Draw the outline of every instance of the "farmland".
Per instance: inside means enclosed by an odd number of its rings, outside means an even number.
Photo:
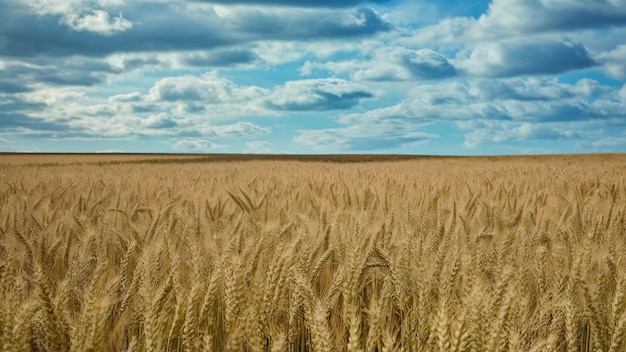
[[[30,155],[0,154],[0,346],[7,351],[567,351],[624,351],[626,340],[626,155],[571,155],[496,157],[263,156],[119,155]]]

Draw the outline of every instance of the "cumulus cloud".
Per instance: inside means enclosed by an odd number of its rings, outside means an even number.
[[[419,85],[409,92],[404,100],[397,104],[364,112],[345,114],[338,118],[339,122],[349,126],[349,131],[362,131],[359,126],[370,126],[371,134],[385,131],[378,126],[393,123],[403,126],[408,132],[426,124],[448,124],[452,123],[466,132],[463,146],[471,148],[492,144],[507,144],[511,142],[546,141],[576,142],[582,145],[584,140],[598,137],[599,127],[613,125],[624,128],[623,120],[626,115],[626,95],[621,90],[602,85],[590,79],[582,79],[574,84],[562,83],[555,79],[541,78],[516,78],[496,80],[483,79],[464,82],[454,81]],[[314,145],[314,141],[342,147],[342,142],[332,144],[332,139],[345,140],[345,128],[301,132],[298,142]],[[365,137],[375,140],[373,136],[363,131]],[[604,143],[617,143],[612,138]]]
[[[361,100],[375,97],[375,93],[363,85],[352,83],[346,80],[334,79],[315,79],[292,81],[287,82],[282,86],[276,87],[266,101],[265,105],[270,109],[282,111],[321,111],[341,109],[349,109],[358,104]]]
[[[151,88],[147,97],[147,101],[160,102],[193,101],[201,102],[204,104],[210,104],[237,101],[248,101],[258,97],[264,94],[264,90],[260,88],[251,86],[239,86],[233,82],[225,78],[219,77],[213,73],[209,73],[199,77],[190,75],[186,76],[172,77],[167,77],[160,80]]]
[[[170,114],[166,113],[160,113],[158,114],[151,115],[141,120],[141,125],[142,129],[170,129],[177,126],[178,123],[176,121]]]
[[[239,6],[220,10],[211,5],[200,6],[182,2],[130,2],[114,7],[140,25],[132,25],[125,17],[108,15],[104,10],[83,5],[77,10],[70,6],[59,5],[61,9],[68,7],[71,15],[65,22],[79,30],[68,31],[61,11],[51,11],[52,5],[40,11],[35,11],[17,1],[2,1],[0,5],[0,36],[4,38],[0,51],[0,56],[29,57],[42,55],[51,56],[70,56],[78,54],[88,56],[105,56],[116,53],[205,50],[255,42],[260,40],[307,41],[323,39],[336,39],[374,35],[392,28],[372,8],[340,9],[308,8],[281,8],[271,9]]]
[[[95,103],[91,97],[64,89],[43,89],[15,95],[0,94],[0,112],[5,120],[0,126],[0,132],[27,133],[35,131],[55,133],[55,138],[69,138],[77,135],[110,137],[156,135],[201,136],[214,138],[252,138],[271,134],[271,129],[250,122],[242,121],[232,124],[214,124],[219,120],[227,120],[245,114],[255,115],[269,112],[261,107],[255,113],[254,106],[263,104],[259,101],[264,95],[246,93],[261,89],[253,86],[238,86],[228,80],[222,79],[212,74],[208,74],[200,77],[184,76],[157,81],[154,87],[145,95],[140,92],[113,95],[101,103]],[[204,109],[186,108],[187,104],[194,104]],[[194,110],[186,113],[182,110]]]
[[[361,113],[345,114],[339,120],[346,123],[362,121],[403,120],[422,121],[505,120],[523,122],[574,121],[601,119],[609,119],[624,114],[617,115],[617,108],[621,103],[607,100],[604,110],[590,96],[601,89],[596,82],[584,79],[573,85],[562,83],[549,79],[527,79],[517,78],[498,82],[491,82],[482,80],[463,82],[455,81],[421,85],[410,91],[405,99],[398,104]],[[605,108],[610,104],[614,104],[611,109]]]
[[[272,5],[296,7],[327,7],[331,8],[338,7],[350,7],[355,6],[369,2],[376,3],[385,3],[391,0],[312,0],[304,1],[282,0],[195,0],[200,1],[230,5],[234,4],[251,5]]]
[[[115,17],[111,17],[108,12],[100,10],[93,10],[93,12],[82,16],[73,16],[67,19],[66,22],[71,28],[77,31],[84,31],[96,33],[106,36],[109,36],[123,32],[132,28],[133,27],[133,23],[124,18],[121,12]]]
[[[240,7],[235,7],[217,11],[219,20],[225,28],[237,33],[245,33],[253,37],[261,35],[266,39],[293,40],[327,39],[366,36],[390,30],[391,26],[383,20],[373,8],[361,8],[346,10],[316,9],[286,8]]]
[[[363,112],[342,115],[339,120],[344,123],[353,123],[365,121],[404,120],[422,121],[437,120],[455,120],[482,117],[498,111],[489,111],[483,103],[475,100],[467,85],[458,81],[423,84],[412,89],[404,100],[395,105],[370,110]]]
[[[473,80],[471,84],[471,91],[477,98],[483,101],[506,100],[531,101],[557,101],[563,99],[582,97],[588,97],[602,90],[598,82],[590,79],[582,79],[575,84],[561,84],[555,79],[529,77],[531,78],[519,78],[503,80],[495,80],[485,79]]]
[[[28,7],[39,16],[60,16],[59,22],[66,25],[73,30],[81,32],[84,31],[106,36],[111,36],[133,28],[133,23],[125,18],[121,12],[118,12],[117,16],[112,16],[105,8],[113,9],[118,8],[125,4],[123,0],[99,0],[95,1],[75,0],[60,1],[58,0],[24,0]]]
[[[410,5],[441,17],[434,5],[406,4],[385,0],[294,1],[282,0],[131,1],[125,0],[0,0],[0,134],[36,135],[42,138],[171,138],[172,148],[188,151],[204,151],[225,148],[223,140],[239,140],[238,150],[266,151],[273,146],[265,140],[273,131],[266,124],[269,118],[297,119],[304,113],[315,118],[306,126],[321,126],[296,132],[298,121],[285,121],[280,133],[294,133],[297,144],[329,150],[361,151],[405,148],[426,143],[437,136],[425,132],[452,128],[457,136],[465,132],[465,147],[525,141],[584,141],[589,148],[623,148],[621,136],[583,134],[585,128],[605,131],[623,129],[626,107],[626,87],[615,89],[599,73],[620,81],[626,76],[626,47],[618,34],[626,31],[626,3],[622,0],[493,0],[482,17],[448,17],[431,26],[402,13]],[[576,83],[562,83],[591,73],[596,80],[581,79]],[[294,79],[293,68],[298,66],[307,79]],[[559,80],[559,75],[577,71]]]
[[[456,58],[449,60],[442,54],[430,49],[410,49],[399,47],[384,47],[375,51],[370,60],[356,60],[317,62],[307,61],[300,69],[301,74],[310,75],[317,70],[324,70],[339,74],[348,73],[354,80],[373,81],[441,80],[460,76],[498,78],[531,75],[553,75],[575,70],[587,69],[598,65],[584,46],[578,42],[540,39],[513,39],[490,43],[481,43],[469,49],[459,52]]]
[[[606,74],[611,77],[615,79],[622,79],[626,78],[626,45],[619,45],[614,49],[606,52],[602,52],[597,55],[597,60],[603,64],[603,69]]]
[[[0,35],[11,33],[4,47],[0,49],[0,56],[20,57],[49,56],[53,57],[78,55],[91,56],[105,56],[113,53],[126,52],[145,52],[207,48],[213,48],[225,44],[226,40],[212,23],[210,14],[205,15],[204,21],[192,14],[180,12],[164,3],[154,3],[134,2],[124,7],[124,13],[136,19],[141,25],[133,26],[132,30],[123,31],[113,36],[107,36],[87,31],[69,30],[64,22],[65,15],[50,13],[43,15],[34,14],[18,2],[0,2],[0,23],[6,23],[0,30]],[[81,12],[73,16],[78,19],[84,14]],[[118,27],[126,23],[120,20]],[[77,20],[75,25],[82,24]],[[99,28],[107,32],[106,28]]]
[[[490,4],[487,12],[478,18],[464,17],[456,17],[446,18],[434,25],[418,29],[412,39],[418,42],[445,43],[465,43],[473,41],[489,41],[538,33],[560,33],[593,28],[602,28],[626,25],[626,2],[620,0],[610,1],[596,1],[580,0],[574,1],[552,0],[493,0]]]
[[[626,83],[620,90],[617,94],[622,103],[625,103],[626,105]]]
[[[399,47],[378,49],[371,60],[357,60],[317,63],[307,62],[301,67],[300,72],[305,75],[310,75],[315,70],[324,69],[336,73],[349,73],[353,79],[369,81],[391,81],[414,80],[427,80],[442,79],[456,76],[457,72],[455,68],[446,57],[435,51],[428,49],[415,50]]]
[[[573,70],[588,68],[597,65],[582,44],[566,41],[511,40],[510,41],[480,44],[473,48],[467,58],[460,58],[457,65],[469,75],[494,78],[530,75],[557,74]]]

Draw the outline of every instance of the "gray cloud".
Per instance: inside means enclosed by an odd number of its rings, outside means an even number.
[[[0,80],[0,93],[9,93],[7,94],[23,93],[32,91],[32,88],[31,88],[26,85],[12,81],[6,80]],[[2,76],[1,74],[0,77]]]
[[[310,75],[315,70],[323,69],[335,73],[349,73],[355,80],[370,81],[398,81],[421,80],[432,80],[443,79],[457,76],[458,72],[445,56],[435,51],[428,49],[415,50],[398,47],[386,47],[376,50],[371,60],[357,60],[319,63],[307,61],[300,69],[301,74]]]
[[[525,122],[555,122],[605,120],[624,116],[624,103],[614,99],[593,100],[593,94],[607,89],[598,87],[597,83],[586,79],[581,80],[575,85],[560,83],[554,80],[544,79],[513,79],[495,83],[480,81],[472,81],[464,83],[454,81],[436,84],[428,84],[419,86],[410,91],[406,99],[395,105],[372,110],[362,113],[347,114],[340,117],[342,123],[359,123],[365,121],[377,121],[390,120],[424,122],[444,121],[495,120]]]
[[[209,25],[210,21],[203,21],[190,15],[179,13],[166,4],[154,4],[140,3],[125,10],[128,16],[133,18],[142,24],[130,30],[111,37],[103,36],[94,33],[74,31],[61,23],[57,15],[36,16],[25,7],[15,2],[1,2],[0,10],[0,34],[7,38],[5,45],[0,48],[0,55],[6,56],[25,57],[41,55],[54,56],[69,56],[77,54],[88,56],[102,56],[117,52],[158,51],[210,48],[226,44],[228,40],[219,34],[216,27]]]
[[[237,49],[230,49],[226,50],[219,50],[203,53],[195,53],[187,56],[182,59],[183,63],[190,66],[205,67],[224,67],[242,64],[250,64],[257,60],[256,56],[251,50]]]
[[[376,52],[372,60],[368,62],[361,62],[354,65],[347,65],[342,68],[353,69],[353,77],[360,80],[379,81],[422,80],[432,80],[449,78],[457,75],[457,71],[453,65],[448,61],[446,57],[439,53],[429,49],[412,50],[403,48],[385,48]]]
[[[154,102],[175,102],[180,101],[193,102],[197,102],[205,105],[209,104],[224,103],[236,101],[248,101],[258,97],[265,92],[257,87],[253,87],[239,86],[230,80],[211,74],[207,74],[199,77],[188,75],[189,76],[170,77],[164,78],[156,82],[150,90],[146,100]]]
[[[13,96],[5,97],[0,96],[0,113],[6,113],[8,114],[16,112],[21,112],[34,110],[38,110],[40,111],[46,108],[46,104],[39,102],[33,102],[27,101],[20,97]]]
[[[510,12],[509,17],[517,16],[517,20],[512,22],[530,31],[565,30],[571,30],[626,25],[626,3],[620,0],[578,1],[544,0],[540,1],[516,0],[500,0],[493,3],[486,17],[502,15],[502,10],[508,6],[511,11],[511,6],[522,11],[517,13]],[[530,21],[523,25],[522,16],[529,16]]]
[[[125,17],[138,24],[129,29],[112,36],[105,36],[90,32],[73,30],[60,22],[58,14],[36,15],[23,4],[13,1],[2,1],[0,5],[0,37],[4,38],[0,47],[0,56],[17,57],[82,55],[87,56],[105,56],[113,53],[205,50],[261,40],[298,40],[302,41],[371,35],[391,28],[379,15],[369,8],[339,10],[316,9],[312,10],[286,9],[279,11],[269,11],[258,8],[237,8],[226,14],[218,14],[212,9],[201,9],[187,8],[180,3],[155,3],[133,2],[123,9]]]
[[[284,86],[279,87],[275,89],[265,103],[266,107],[273,110],[286,111],[322,111],[340,109],[349,109],[355,106],[363,99],[374,97],[374,93],[367,87],[349,82],[341,79],[312,79],[286,82]]]
[[[576,1],[550,0],[493,0],[490,4],[488,11],[477,19],[468,17],[458,17],[446,18],[434,25],[418,29],[415,34],[413,39],[418,42],[445,43],[467,43],[473,41],[491,41],[504,38],[508,38],[540,33],[555,33],[568,32],[593,28],[603,28],[626,25],[626,3],[620,0]]]
[[[580,80],[576,85],[571,85],[559,84],[556,79],[536,78],[533,77],[529,78],[519,78],[503,80],[499,80],[481,79],[472,81],[473,92],[483,101],[504,100],[535,101],[552,101],[571,98],[589,96],[600,90],[598,82],[588,79]]]
[[[178,124],[176,120],[170,115],[166,113],[159,113],[161,114],[152,115],[142,120],[142,124],[144,128],[153,129],[170,129],[176,127]]]
[[[16,133],[35,132],[39,132],[43,131],[48,132],[58,132],[69,131],[70,127],[66,123],[60,122],[54,122],[41,120],[22,113],[14,112],[0,112],[0,132],[5,133],[12,132]]]
[[[413,76],[419,79],[440,79],[455,76],[456,74],[456,70],[448,61],[444,56],[434,51],[426,49],[422,49],[407,55],[400,56],[401,63],[410,70]]]
[[[162,61],[155,57],[139,57],[133,56],[131,57],[123,57],[122,59],[115,63],[115,70],[119,72],[126,72],[151,66],[156,67],[164,65]]]
[[[133,113],[137,113],[139,114],[144,113],[148,113],[157,112],[162,110],[162,108],[156,104],[155,104],[136,103],[138,104],[133,104],[131,109]]]
[[[18,81],[23,85],[31,85],[37,83],[41,83],[58,86],[93,86],[103,82],[108,74],[116,73],[117,71],[105,62],[97,62],[94,60],[86,60],[74,57],[59,63],[56,59],[41,59],[33,60],[28,64],[11,62],[5,65],[4,69],[0,70],[0,80],[9,80],[14,82]]]
[[[336,39],[371,35],[390,30],[392,26],[386,22],[371,8],[359,8],[351,10],[337,10],[285,9],[279,10],[254,7],[250,8],[240,8],[233,10],[232,15],[225,15],[221,19],[227,28],[235,32],[245,33],[252,39],[259,39],[259,34],[263,40],[273,39],[286,40]]]
[[[326,7],[330,8],[351,7],[356,6],[370,2],[371,3],[386,3],[392,0],[311,0],[305,1],[283,0],[196,0],[194,1],[215,3],[229,5],[237,4],[248,5],[272,5],[296,7]]]
[[[473,48],[468,58],[460,60],[457,65],[469,75],[494,78],[530,75],[557,74],[574,70],[589,68],[597,65],[583,45],[579,43],[556,41],[548,41],[512,40],[512,41],[481,44]]]

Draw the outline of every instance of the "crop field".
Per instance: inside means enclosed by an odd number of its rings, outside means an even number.
[[[498,157],[399,157],[353,156],[299,157],[112,155],[0,155],[0,347],[4,351],[583,351],[626,351],[626,154]]]

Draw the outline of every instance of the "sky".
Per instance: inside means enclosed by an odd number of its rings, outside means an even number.
[[[342,154],[355,153],[461,155],[626,152],[626,0],[494,0],[490,1],[356,0],[0,0],[0,152],[88,152]]]

